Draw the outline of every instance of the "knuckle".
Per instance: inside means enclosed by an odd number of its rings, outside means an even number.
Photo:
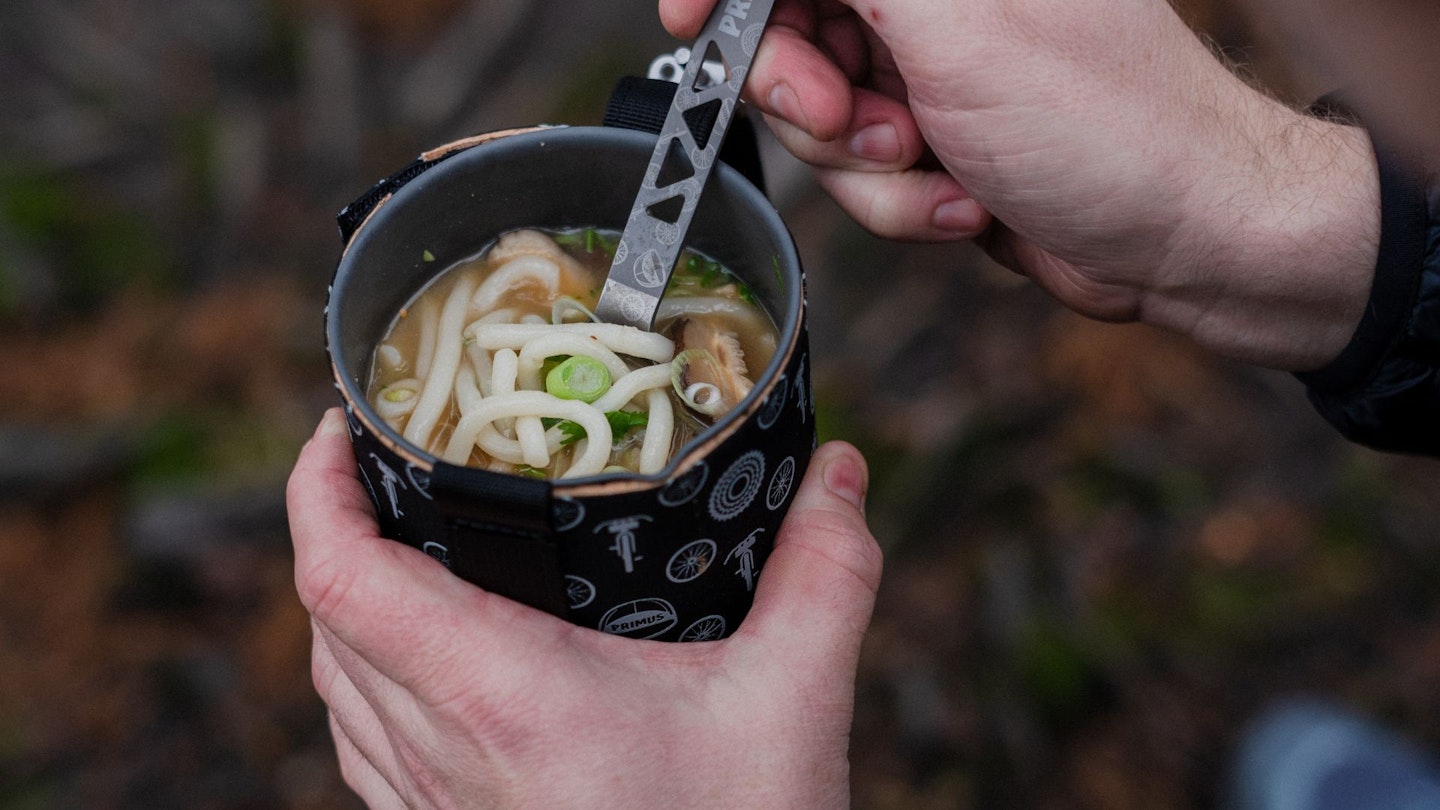
[[[327,706],[331,705],[335,692],[334,685],[340,674],[338,667],[332,659],[316,651],[312,651],[311,672],[311,679],[316,692]]]
[[[437,764],[440,760],[439,754],[421,745],[409,735],[392,735],[392,743],[395,757],[413,792],[425,800],[426,806],[442,807],[452,803],[451,791],[447,789],[450,780],[443,767]]]
[[[296,566],[296,590],[302,604],[315,620],[325,623],[339,613],[348,602],[358,575],[357,568],[333,557],[325,557],[306,566]]]
[[[883,563],[883,554],[872,533],[863,524],[857,525],[852,517],[831,509],[814,509],[798,515],[782,530],[785,534],[784,542],[803,552],[821,557],[835,567],[851,575],[872,594],[878,590]]]

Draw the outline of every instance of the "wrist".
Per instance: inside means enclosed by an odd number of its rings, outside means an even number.
[[[1209,153],[1188,161],[1191,213],[1177,243],[1177,261],[1156,275],[1161,280],[1145,305],[1143,319],[1187,334],[1210,351],[1260,365],[1297,371],[1321,367],[1341,352],[1361,319],[1373,277],[1380,234],[1379,180],[1373,150],[1364,130],[1304,116],[1246,88],[1244,123],[1210,145]]]

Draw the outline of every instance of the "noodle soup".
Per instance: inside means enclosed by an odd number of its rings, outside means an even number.
[[[747,285],[714,260],[693,251],[684,251],[659,309],[653,332],[595,321],[593,311],[619,235],[589,228],[556,232],[526,229],[505,233],[478,256],[447,269],[399,312],[372,357],[366,397],[378,415],[408,442],[448,463],[537,478],[574,478],[611,473],[653,474],[662,470],[676,451],[744,400],[776,352],[778,331]]]

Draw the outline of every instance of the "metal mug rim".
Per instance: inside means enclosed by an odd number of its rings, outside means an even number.
[[[507,476],[477,468],[452,466],[403,439],[373,410],[356,378],[341,367],[356,361],[342,356],[341,326],[333,300],[344,293],[353,257],[363,248],[368,236],[395,206],[404,204],[449,171],[454,171],[467,153],[503,139],[510,143],[534,141],[533,148],[562,148],[596,138],[632,142],[637,152],[650,155],[656,135],[611,127],[544,125],[480,134],[427,150],[420,159],[443,162],[412,178],[378,200],[349,237],[337,263],[326,309],[326,336],[332,376],[353,417],[380,442],[408,462],[429,473],[438,465],[450,466],[480,477]],[[718,186],[742,202],[785,239],[778,240],[777,266],[785,282],[784,323],[777,323],[781,344],[746,398],[714,425],[682,446],[661,471],[652,474],[609,473],[573,479],[544,480],[556,497],[579,497],[658,488],[690,468],[736,432],[756,411],[775,388],[798,345],[806,303],[804,272],[793,237],[770,200],[738,171],[724,164],[715,167],[707,193],[713,194]]]

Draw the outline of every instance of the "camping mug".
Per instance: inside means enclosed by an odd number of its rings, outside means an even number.
[[[610,473],[578,479],[538,480],[449,464],[407,442],[374,411],[365,395],[374,350],[400,309],[445,268],[478,254],[501,233],[520,228],[621,230],[654,148],[655,136],[644,132],[608,127],[539,127],[478,136],[429,151],[340,213],[343,248],[326,307],[326,338],[332,369],[345,408],[358,467],[375,506],[382,535],[423,550],[458,575],[484,588],[588,627],[628,637],[678,641],[717,639],[732,633],[749,609],[758,577],[817,442],[809,379],[804,274],[790,233],[764,194],[738,171],[721,162],[701,196],[686,241],[688,246],[723,263],[746,283],[780,330],[777,351],[748,396],[730,413],[677,451],[665,469],[652,475]]]

